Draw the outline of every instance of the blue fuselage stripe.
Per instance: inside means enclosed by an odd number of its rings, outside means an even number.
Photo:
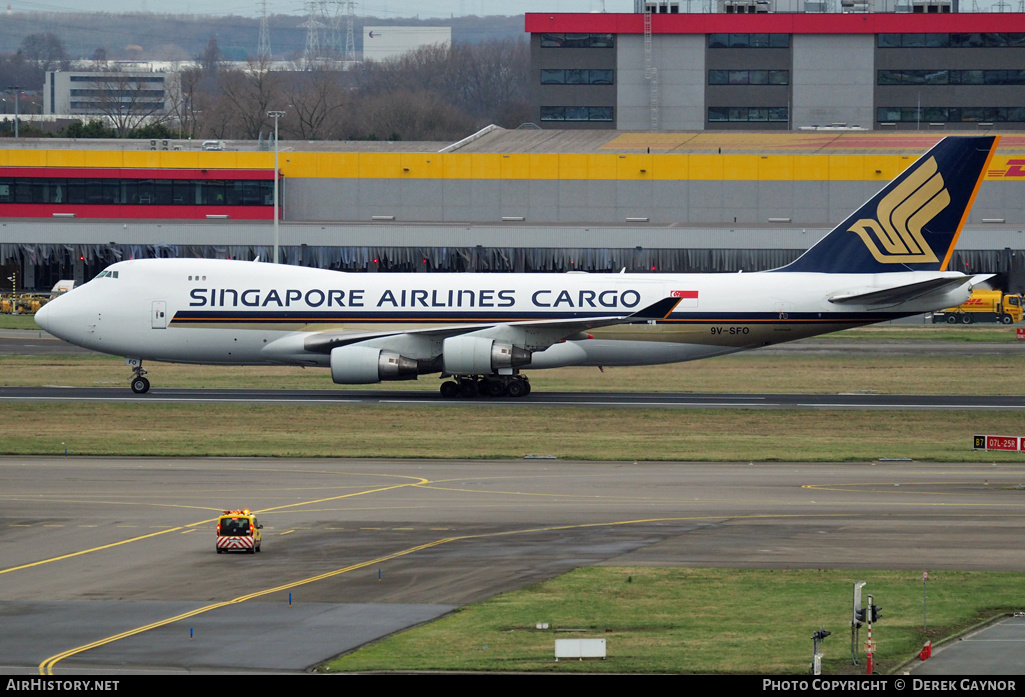
[[[546,320],[579,320],[591,317],[608,317],[608,313],[592,313],[578,312],[556,313],[522,312],[475,314],[448,312],[414,312],[402,313],[373,311],[356,313],[335,312],[271,311],[236,312],[210,311],[178,311],[172,319],[171,324],[303,323],[308,324],[332,323],[444,323],[449,324],[482,323],[488,324]],[[788,313],[784,318],[777,312],[757,313],[674,313],[658,323],[775,323],[810,322],[827,324],[877,322],[907,316],[901,313],[883,314],[875,312],[817,313]]]

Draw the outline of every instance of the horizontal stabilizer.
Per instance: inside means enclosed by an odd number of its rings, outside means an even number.
[[[682,298],[676,297],[666,297],[635,313],[626,318],[628,321],[645,320],[659,320],[666,319],[675,309],[680,302]]]
[[[964,276],[934,278],[919,282],[866,291],[840,295],[829,298],[830,303],[845,304],[849,303],[865,305],[895,304],[912,300],[930,294],[952,290],[974,280],[972,277]]]

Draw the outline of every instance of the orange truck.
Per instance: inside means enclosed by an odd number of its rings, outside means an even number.
[[[953,324],[970,324],[978,322],[997,322],[1008,324],[1021,321],[1023,317],[1023,297],[1018,294],[1006,294],[998,290],[985,290],[977,289],[972,291],[970,298],[964,304],[933,313],[933,323],[945,322]]]

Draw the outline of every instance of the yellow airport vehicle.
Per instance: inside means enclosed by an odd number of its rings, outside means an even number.
[[[1023,297],[1018,294],[1006,294],[998,290],[987,290],[975,289],[967,302],[959,306],[946,309],[933,313],[933,323],[945,322],[953,324],[959,323],[970,324],[977,322],[997,322],[1008,324],[1021,321],[1023,317]]]
[[[227,551],[239,551],[254,554],[261,551],[262,533],[263,525],[259,523],[255,515],[247,509],[239,510],[224,510],[218,519],[216,531],[217,536],[216,545],[216,552],[220,554]]]
[[[38,311],[50,299],[46,296],[30,294],[19,294],[14,296],[14,301],[12,304],[12,294],[0,296],[0,313],[7,314],[32,314]]]

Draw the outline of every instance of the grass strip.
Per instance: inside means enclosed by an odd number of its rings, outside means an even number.
[[[0,403],[0,423],[4,424],[0,447],[2,454],[69,455],[462,458],[518,458],[531,454],[579,460],[786,461],[866,461],[887,457],[906,457],[919,460],[981,462],[1022,462],[1022,454],[972,450],[974,433],[1017,435],[1021,429],[1021,414],[964,411],[930,412],[608,409],[467,406],[439,408],[325,405],[229,405]]]
[[[1023,362],[1019,354],[963,356],[933,355],[874,355],[856,352],[840,353],[826,351],[784,355],[753,352],[681,364],[608,368],[565,368],[527,372],[535,391],[561,391],[712,393],[819,393],[875,392],[887,394],[969,394],[1010,395],[1020,393]],[[436,394],[441,381],[434,375],[416,380],[353,387],[334,385],[327,370],[290,367],[195,366],[146,362],[154,387],[200,388],[331,389],[343,397],[347,390],[424,391]],[[121,359],[96,355],[74,356],[8,356],[0,356],[0,386],[34,386],[119,387],[127,392],[130,372]]]
[[[923,630],[923,588],[920,571],[785,570],[598,567],[578,569],[555,579],[469,606],[435,622],[392,636],[325,664],[320,670],[341,671],[409,670],[586,672],[596,673],[807,674],[811,660],[813,632],[823,626],[833,634],[822,644],[824,674],[864,674],[865,627],[860,632],[858,668],[851,663],[850,632],[852,584],[863,579],[882,611],[882,619],[873,625],[876,673],[886,673],[918,653],[925,641],[950,636],[998,614],[1021,610],[1025,578],[1017,573],[932,571],[928,585],[928,631]],[[608,660],[554,661],[554,640],[558,638],[606,638]],[[537,622],[549,622],[548,632],[534,629]]]
[[[34,315],[30,314],[20,314],[16,315],[8,314],[0,314],[0,329],[36,330],[37,331],[41,328],[34,322]]]

